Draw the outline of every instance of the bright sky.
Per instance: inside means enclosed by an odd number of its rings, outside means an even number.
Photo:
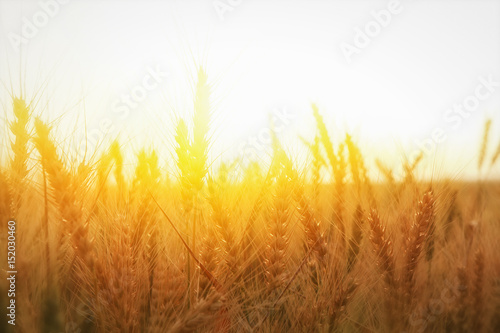
[[[273,116],[288,149],[299,158],[307,156],[296,134],[312,139],[314,126],[310,103],[317,102],[333,137],[340,138],[348,130],[360,143],[370,162],[377,156],[393,167],[400,164],[401,152],[412,154],[420,145],[427,150],[425,172],[454,177],[476,175],[477,155],[485,119],[493,117],[490,155],[500,140],[500,1],[284,1],[244,0],[156,1],[0,0],[0,102],[5,110],[1,118],[4,123],[11,106],[10,93],[19,94],[21,85],[27,99],[35,98],[38,102],[35,112],[48,120],[57,120],[56,130],[76,147],[82,139],[85,116],[90,133],[112,137],[118,136],[135,150],[144,144],[171,149],[176,116],[192,112],[193,88],[196,75],[195,64],[203,64],[214,87],[214,156],[234,157],[242,147],[264,154],[260,147],[266,146],[269,115]],[[500,170],[492,170],[490,175],[500,176]],[[8,141],[2,136],[4,150]]]

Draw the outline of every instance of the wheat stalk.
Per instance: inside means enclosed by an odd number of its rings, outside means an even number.
[[[303,189],[299,188],[297,191],[298,193],[297,206],[297,210],[299,213],[299,218],[304,228],[306,239],[307,247],[313,249],[319,262],[324,263],[324,259],[328,252],[327,242],[321,229],[320,222],[316,220],[310,202],[306,196]]]
[[[408,305],[411,301],[413,296],[415,280],[415,271],[419,261],[419,256],[424,249],[424,245],[428,238],[430,231],[433,227],[434,219],[434,197],[432,191],[430,191],[425,193],[422,199],[418,204],[418,209],[415,215],[415,219],[408,232],[406,243],[405,258],[405,264],[402,281],[404,286],[403,292],[407,299]]]
[[[114,140],[109,149],[109,153],[111,158],[114,162],[114,174],[118,189],[119,194],[123,193],[125,186],[125,182],[123,174],[123,157],[121,151],[120,146],[117,140]]]
[[[490,164],[490,168],[493,167],[500,156],[500,143],[499,143],[495,151],[492,156]]]
[[[393,245],[392,243],[386,234],[386,229],[381,222],[377,210],[372,210],[368,217],[368,220],[370,224],[371,230],[370,240],[374,249],[374,252],[377,257],[377,265],[380,269],[386,283],[390,287],[395,287],[397,284],[397,280],[395,274],[395,263],[393,253]]]
[[[344,157],[344,144],[340,144],[337,155],[335,155],[334,149],[327,130],[326,126],[317,106],[312,103],[313,114],[316,120],[317,128],[321,142],[326,152],[327,157],[330,163],[335,181],[335,194],[336,200],[334,216],[334,220],[340,233],[341,233],[342,241],[345,245],[346,240],[345,235],[345,228],[343,220],[343,215],[344,205],[343,201],[344,191],[344,184],[346,172],[346,165]]]
[[[221,243],[219,247],[220,256],[225,264],[226,266],[225,270],[227,278],[236,276],[240,269],[238,249],[236,245],[238,241],[236,234],[233,229],[234,227],[231,222],[232,217],[228,208],[223,200],[225,194],[222,186],[213,179],[209,179],[208,186],[209,194],[208,201],[212,209],[212,217],[214,225],[216,226],[217,234]]]
[[[165,255],[166,248],[163,248],[160,252],[157,264],[154,270],[154,277],[152,289],[152,293],[150,310],[151,314],[149,320],[148,331],[152,333],[157,332],[165,332],[173,323],[176,314],[179,315],[187,285],[181,271],[174,265],[168,264]]]
[[[492,119],[488,119],[485,123],[483,134],[483,136],[480,148],[478,160],[478,170],[481,170],[482,167],[486,156],[486,154],[488,147],[489,135],[492,123]]]
[[[352,233],[351,237],[349,241],[348,266],[348,271],[352,270],[357,260],[360,246],[363,236],[363,230],[362,230],[364,222],[364,214],[362,208],[358,203],[354,216],[352,223]]]
[[[76,253],[91,270],[94,262],[94,256],[92,246],[92,240],[88,232],[88,224],[83,221],[81,209],[78,207],[71,178],[63,163],[58,156],[56,147],[49,136],[50,132],[50,128],[39,119],[35,118],[35,127],[37,135],[34,139],[35,145],[41,155],[43,168],[47,173],[49,181],[53,190],[52,192],[58,205],[59,211],[64,223],[64,227],[67,233],[71,235],[72,243]]]
[[[270,213],[269,219],[266,252],[264,263],[265,267],[266,282],[269,290],[272,291],[283,285],[287,276],[286,265],[286,261],[287,249],[289,241],[288,230],[288,226],[290,215],[290,210],[288,206],[289,194],[289,189],[288,178],[283,168],[276,179],[276,190],[274,197],[273,206]]]
[[[378,212],[373,208],[368,217],[368,219],[371,229],[370,240],[372,244],[374,252],[377,257],[377,261],[376,262],[385,284],[384,290],[386,291],[385,299],[386,319],[388,323],[388,327],[392,330],[399,325],[399,318],[395,311],[397,308],[399,301],[399,284],[400,282],[396,275],[395,259],[393,253],[393,244],[386,233],[386,229],[381,223]]]

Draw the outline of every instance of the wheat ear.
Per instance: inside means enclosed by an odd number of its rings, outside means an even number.
[[[408,232],[406,243],[407,247],[405,251],[405,265],[403,275],[404,293],[407,298],[407,303],[411,302],[413,296],[415,280],[415,271],[418,264],[420,255],[424,248],[424,245],[428,238],[430,229],[434,219],[434,199],[432,191],[425,193],[421,201],[419,201],[417,213],[416,212],[414,221]]]
[[[30,137],[27,126],[30,118],[30,111],[24,99],[14,98],[13,103],[13,109],[15,120],[10,123],[10,129],[15,139],[11,143],[11,148],[14,155],[11,161],[12,184],[16,184],[13,187],[13,210],[17,211],[19,208],[21,197],[21,191],[25,188],[24,184],[24,180],[28,173],[27,160],[29,155],[28,150],[28,144]]]
[[[222,300],[220,294],[216,293],[214,295],[206,299],[202,299],[191,308],[183,317],[176,321],[168,332],[171,333],[184,333],[193,332],[205,326],[211,322],[213,322],[222,305]]]

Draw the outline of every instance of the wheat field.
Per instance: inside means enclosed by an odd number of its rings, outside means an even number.
[[[192,117],[177,120],[173,139],[176,170],[172,178],[159,161],[167,157],[150,148],[137,151],[133,160],[126,160],[122,141],[115,140],[104,151],[78,164],[69,159],[49,123],[38,118],[36,106],[25,98],[13,97],[9,111],[9,160],[1,162],[0,213],[2,240],[2,267],[7,267],[6,241],[11,219],[16,225],[16,326],[1,320],[2,332],[453,332],[500,332],[500,264],[498,241],[500,237],[500,183],[493,180],[420,179],[415,172],[424,156],[404,164],[404,175],[396,178],[390,166],[377,159],[377,170],[370,170],[360,147],[349,134],[341,142],[334,141],[320,109],[313,104],[310,113],[317,126],[315,139],[303,143],[310,149],[306,167],[298,167],[295,158],[281,145],[279,136],[273,134],[271,163],[256,161],[243,164],[222,158],[210,159],[210,123],[216,112],[211,105],[211,91],[204,71],[200,69],[195,91]],[[500,147],[489,139],[492,121],[485,123],[483,143],[478,149],[477,171],[499,167]],[[8,279],[0,280],[2,309],[7,308]],[[370,179],[370,171],[382,174],[381,180]]]

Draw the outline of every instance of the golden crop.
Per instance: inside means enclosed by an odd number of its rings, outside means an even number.
[[[140,150],[135,161],[124,161],[121,143],[115,140],[102,156],[75,165],[68,161],[47,124],[33,116],[34,109],[22,99],[14,98],[11,131],[10,161],[0,167],[0,219],[3,240],[7,232],[7,221],[14,219],[17,224],[17,296],[18,316],[15,328],[21,332],[415,332],[500,332],[500,259],[497,245],[500,238],[500,183],[492,181],[418,180],[414,173],[420,160],[404,165],[405,175],[400,181],[382,161],[376,161],[384,181],[371,180],[361,149],[348,134],[342,142],[332,142],[319,108],[311,106],[318,132],[312,142],[307,142],[311,155],[306,170],[299,170],[274,134],[272,141],[273,156],[270,165],[254,162],[243,166],[223,162],[215,171],[208,154],[210,143],[209,128],[212,111],[206,74],[200,69],[195,92],[193,120],[179,119],[174,135],[177,177],[169,176],[154,150]],[[492,156],[486,154],[491,121],[487,121],[477,167],[496,167],[500,146]],[[2,309],[7,306],[3,297],[7,292],[7,280],[1,279]],[[238,167],[244,168],[242,177],[235,177],[232,171]],[[6,247],[2,245],[1,264],[5,267]],[[129,175],[126,166],[133,162],[135,171]],[[2,333],[11,329],[2,318]],[[322,178],[326,172],[331,182]]]

